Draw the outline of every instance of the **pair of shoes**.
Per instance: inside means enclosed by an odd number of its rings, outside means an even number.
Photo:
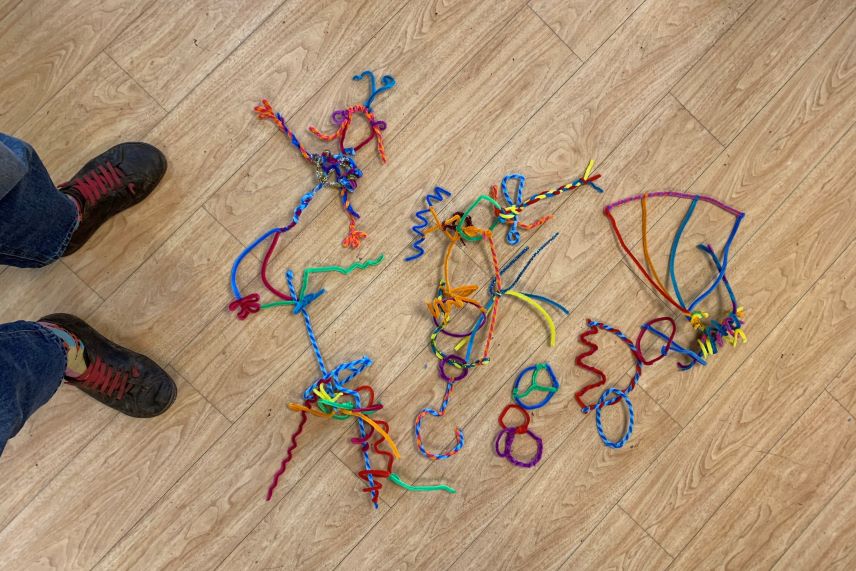
[[[81,319],[72,315],[58,313],[46,316],[39,320],[59,327],[72,334],[82,342],[87,369],[81,376],[74,378],[66,377],[66,381],[104,404],[129,416],[144,418],[156,416],[166,411],[176,399],[177,388],[172,378],[151,359],[112,342],[101,335]]]
[[[66,381],[106,405],[127,415],[135,417],[152,417],[164,413],[175,401],[177,389],[173,379],[151,359],[112,342],[101,335],[80,318],[66,314],[51,314],[39,320],[57,326],[73,334],[83,343],[85,361],[88,367],[81,376],[74,378],[66,377]],[[137,204],[150,195],[161,180],[167,168],[166,158],[156,147],[145,143],[130,142],[116,145],[85,164],[71,181],[59,185],[58,190],[68,195],[77,203],[80,219],[63,256],[69,255],[80,249],[105,221],[113,216]]]
[[[80,221],[63,256],[69,255],[80,249],[104,222],[113,216],[137,204],[150,195],[161,180],[167,168],[167,162],[163,153],[153,146],[145,143],[128,142],[117,145],[87,162],[71,181],[59,185],[58,190],[70,196],[79,205]]]

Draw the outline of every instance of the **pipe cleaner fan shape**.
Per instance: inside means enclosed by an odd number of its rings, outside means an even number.
[[[580,341],[590,349],[577,356],[576,364],[598,376],[598,380],[575,393],[583,414],[595,410],[599,436],[605,445],[620,448],[627,442],[633,430],[634,414],[629,395],[640,378],[643,366],[650,366],[673,352],[686,359],[676,365],[682,371],[686,371],[697,365],[707,365],[709,359],[728,343],[735,347],[738,341],[746,342],[744,310],[739,304],[726,274],[732,244],[745,214],[710,196],[669,191],[633,195],[607,205],[603,211],[612,227],[619,245],[641,274],[663,300],[680,312],[696,333],[697,349],[684,347],[675,340],[677,325],[671,316],[661,316],[650,320],[641,326],[635,343],[614,327],[592,320],[588,322],[589,329],[581,334]],[[675,270],[680,241],[691,218],[700,204],[714,206],[734,218],[731,227],[719,254],[711,244],[703,243],[696,246],[709,258],[714,269],[711,282],[692,298],[685,298],[683,288]],[[607,379],[603,372],[585,362],[598,348],[589,338],[601,330],[612,332],[631,348],[635,364],[635,375],[626,389],[608,388],[595,403],[585,402],[583,397],[587,392],[605,384]],[[677,198],[679,202],[688,202],[686,213],[679,224],[669,250],[667,274],[668,282],[662,280],[651,258],[647,233],[647,212],[648,200],[653,198]],[[640,203],[641,211],[643,263],[628,246],[612,213],[621,206],[636,202]],[[628,410],[628,421],[624,436],[617,441],[610,440],[604,433],[600,417],[603,408],[624,401]],[[729,299],[729,307],[719,319],[712,317],[702,306],[720,286],[724,287]],[[643,353],[642,342],[646,333],[650,333],[663,342],[658,354],[649,359]]]
[[[506,241],[513,245],[519,242],[521,230],[533,229],[547,222],[550,215],[525,223],[520,220],[522,214],[537,203],[587,185],[602,192],[594,183],[601,175],[591,175],[594,163],[590,161],[582,177],[570,183],[549,191],[535,194],[524,200],[525,177],[516,173],[504,177],[499,187],[493,186],[490,195],[481,195],[465,210],[443,219],[434,207],[452,194],[439,187],[425,198],[426,208],[418,211],[416,216],[420,223],[412,227],[416,238],[412,245],[416,253],[407,257],[406,261],[416,260],[425,254],[423,243],[428,233],[442,233],[447,239],[443,262],[443,276],[437,287],[437,294],[426,304],[435,326],[429,337],[430,346],[438,361],[438,376],[446,385],[440,409],[426,408],[418,413],[414,426],[417,448],[422,455],[432,460],[447,459],[457,454],[464,447],[464,434],[460,428],[455,427],[455,444],[448,450],[437,452],[427,450],[424,443],[422,427],[427,416],[441,417],[446,414],[455,385],[467,377],[471,369],[490,363],[490,351],[498,320],[500,301],[505,295],[525,302],[543,317],[549,327],[551,347],[555,344],[555,326],[550,315],[539,302],[547,304],[566,314],[569,310],[550,298],[516,289],[518,283],[540,253],[554,241],[558,234],[554,234],[533,252],[510,284],[504,284],[503,277],[530,249],[525,247],[503,266],[500,265],[493,232],[500,225],[507,226]],[[484,242],[488,245],[494,274],[488,286],[489,299],[484,305],[474,297],[479,286],[472,284],[454,285],[450,277],[449,262],[456,245],[471,242]],[[450,331],[449,326],[456,312],[466,306],[475,308],[477,314],[472,326],[461,331]],[[482,202],[489,203],[494,220],[486,229],[473,224],[471,213]],[[437,345],[440,335],[453,338],[456,342],[453,351],[445,352]],[[481,357],[473,357],[473,351],[477,336],[486,328]],[[508,188],[511,183],[517,184],[513,198]],[[500,204],[500,188],[506,205]],[[511,447],[512,438],[505,445]]]
[[[237,283],[238,269],[250,252],[267,242],[260,269],[261,280],[265,288],[276,297],[285,301],[294,301],[291,296],[274,286],[267,277],[267,268],[281,235],[287,232],[297,225],[303,213],[319,191],[326,187],[336,192],[348,220],[348,233],[341,243],[345,247],[357,248],[366,234],[355,227],[360,216],[353,206],[351,199],[363,174],[356,161],[356,153],[374,139],[379,157],[385,163],[387,159],[382,133],[386,128],[386,123],[376,118],[371,104],[379,94],[389,90],[396,84],[394,78],[389,75],[382,76],[380,87],[376,83],[375,75],[370,70],[353,77],[354,80],[368,79],[370,83],[369,97],[364,103],[351,106],[346,109],[333,111],[331,118],[337,129],[327,135],[314,127],[309,126],[309,131],[323,142],[338,140],[339,153],[326,150],[316,153],[308,151],[289,127],[280,113],[275,112],[267,99],[254,109],[259,119],[269,119],[275,122],[279,129],[312,167],[316,181],[315,186],[302,196],[292,215],[292,219],[285,225],[272,228],[258,237],[241,252],[233,263],[230,279],[234,299],[229,306],[230,311],[235,311],[238,319],[242,320],[261,309],[261,296],[256,292],[243,295]],[[369,123],[370,133],[363,141],[352,147],[345,147],[346,136],[354,118],[362,115]]]

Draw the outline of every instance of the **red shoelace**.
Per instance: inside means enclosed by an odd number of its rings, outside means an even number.
[[[87,204],[93,205],[111,192],[124,185],[125,174],[120,168],[115,166],[111,162],[106,161],[72,181],[59,186],[72,186],[80,192]],[[131,194],[135,193],[134,183],[130,183],[126,186]]]
[[[119,400],[123,399],[128,389],[128,379],[139,377],[139,370],[135,367],[129,371],[117,369],[109,365],[100,358],[96,356],[94,361],[90,363],[86,370],[83,374],[71,382],[82,382],[92,389],[97,390],[101,393],[115,398]]]

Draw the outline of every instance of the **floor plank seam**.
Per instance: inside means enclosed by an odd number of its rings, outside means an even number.
[[[851,417],[856,417],[856,415],[836,397],[835,397],[828,388],[824,388],[824,391]],[[848,364],[849,366],[849,361]]]
[[[720,145],[723,150],[728,146],[720,140],[715,134],[711,132],[707,125],[704,124],[699,118],[695,116],[673,91],[678,84],[672,86],[669,92],[675,100],[681,107],[685,111]],[[766,102],[768,103],[773,97],[772,97]],[[747,124],[752,122],[750,120]],[[766,106],[765,102],[764,106]]]
[[[642,526],[639,523],[636,519],[619,505],[616,503],[614,507],[618,509],[630,519],[645,535],[647,537],[653,541],[664,553],[668,555],[671,560],[669,566],[670,568],[672,564],[676,559],[676,557],[671,555],[660,543]],[[681,429],[679,432],[683,431]]]
[[[816,47],[790,75],[782,81],[781,85],[772,93],[763,105],[759,107],[756,111],[735,134],[727,144],[729,146],[738,139],[745,129],[754,122],[754,121],[776,97],[806,65],[813,57],[845,23],[847,23],[856,11],[855,7],[827,36],[823,41],[819,43]]]
[[[115,287],[105,298],[109,299],[114,294],[153,256],[164,247],[164,246],[187,222],[194,214],[204,207],[206,201],[215,194],[237,174],[270,140],[276,136],[276,131],[265,138],[253,152],[242,162],[236,166],[235,170],[218,185],[214,186],[198,198],[200,204],[176,226],[149,255],[144,257],[137,266],[122,283]],[[169,117],[179,108],[184,100],[201,86],[214,71],[226,62],[229,58],[221,62],[183,98],[178,102],[172,110],[150,129],[143,139],[149,136]],[[307,96],[290,117],[292,117],[301,111],[308,103],[318,93],[332,80],[333,75],[321,85],[318,90]],[[389,23],[408,3],[404,2],[399,10],[395,11],[385,23],[366,41],[366,45],[386,27]],[[350,59],[339,68],[338,72],[342,71]],[[206,326],[211,323],[213,319],[206,322]],[[276,12],[275,10],[268,18],[272,17]],[[211,215],[206,208],[205,213]],[[230,55],[239,48],[240,44]],[[217,217],[211,216],[215,221]],[[198,337],[198,333],[192,340]]]
[[[113,63],[139,88],[164,112],[164,118],[168,112],[168,111],[159,100],[155,97],[132,75],[114,58],[104,49],[101,53],[109,59]]]
[[[565,41],[540,15],[537,11],[532,8],[529,1],[525,2],[525,7],[529,9],[529,11],[537,17],[542,23],[561,43],[563,45],[574,55],[581,64],[585,62],[586,60],[580,57]],[[618,28],[622,27],[619,24]]]

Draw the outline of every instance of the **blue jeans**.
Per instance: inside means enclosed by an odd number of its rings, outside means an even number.
[[[62,382],[67,363],[66,352],[61,340],[44,327],[36,323],[21,321],[0,325],[0,456],[8,440],[17,434],[27,419],[53,396]]]
[[[39,157],[30,145],[16,138],[0,133],[0,141],[27,167],[27,172],[19,182],[4,195],[0,192],[0,264],[26,268],[42,267],[56,261],[64,252],[77,225],[77,209],[68,197],[57,190]]]

